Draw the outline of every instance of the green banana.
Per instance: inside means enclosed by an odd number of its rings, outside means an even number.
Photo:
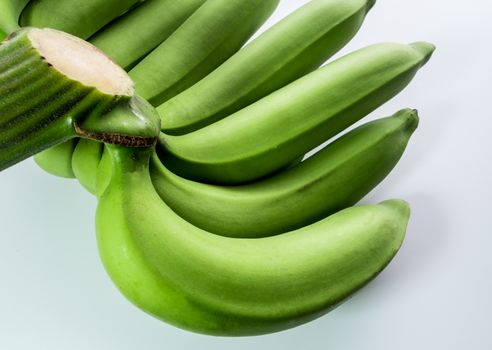
[[[168,134],[184,134],[198,129],[221,119],[314,70],[344,46],[358,31],[368,11],[374,4],[375,0],[313,0],[282,20],[243,48],[199,82],[163,104],[158,109],[162,122],[161,130]]]
[[[420,67],[426,63],[435,48],[431,44],[420,42],[409,45],[390,43],[373,45],[347,55],[294,82],[230,116],[206,127],[185,135],[176,136],[161,134],[159,144],[161,158],[169,169],[181,176],[197,181],[210,183],[237,184],[252,181],[272,173],[346,128],[378,107],[401,91],[412,79]]]
[[[398,112],[393,116],[367,123],[343,136],[313,156],[296,166],[279,174],[254,183],[240,186],[221,186],[204,184],[187,180],[173,174],[160,161],[156,154],[151,158],[150,169],[151,178],[157,192],[170,208],[190,223],[213,233],[233,237],[253,238],[273,235],[299,228],[307,225],[356,203],[384,179],[397,163],[404,151],[408,141],[418,123],[418,118],[415,110],[406,109]]]
[[[193,84],[225,60],[243,44],[256,29],[274,10],[279,0],[270,0],[264,1],[256,0],[247,2],[239,0],[212,0],[206,2],[206,6],[202,6],[167,40],[130,71],[130,76],[137,82],[136,91],[142,96],[148,98],[154,93],[159,94],[163,90],[172,95],[176,94],[188,86]],[[122,39],[129,30],[142,21],[142,14],[147,13],[148,9],[154,10],[158,5],[148,1],[114,23],[114,29],[112,24],[90,39],[92,43],[98,46],[111,57],[120,57],[123,63],[123,52],[134,51],[130,48],[135,44],[140,44],[140,39],[128,42]],[[183,13],[200,0],[188,0],[184,2],[173,2],[171,6],[182,9]],[[162,25],[168,22],[169,28],[177,23],[177,19],[170,16],[162,20]],[[67,160],[54,157],[48,162],[53,164]],[[59,164],[59,167],[68,167],[72,164]],[[57,155],[53,152],[45,155]],[[165,5],[161,0],[159,6]],[[112,36],[118,38],[113,41]],[[125,24],[125,29],[120,28]]]
[[[2,0],[0,3],[0,41],[7,35],[15,30],[19,29],[19,19],[22,11],[30,0]]]
[[[102,50],[118,64],[127,70],[133,66],[167,38],[194,12],[206,1],[204,0],[147,0],[130,12],[112,22],[102,29],[89,39],[91,43]]]
[[[392,200],[376,205],[349,208],[304,228],[273,237],[253,239],[228,238],[209,233],[193,226],[173,212],[160,198],[153,187],[149,173],[149,159],[153,149],[132,149],[110,146],[113,168],[111,182],[99,202],[96,219],[98,246],[105,268],[122,293],[136,305],[155,317],[180,327],[200,333],[231,336],[264,334],[297,326],[326,313],[370,281],[390,262],[402,243],[409,215],[408,204],[399,200]]]
[[[78,139],[72,139],[50,148],[35,155],[34,159],[37,165],[45,171],[52,175],[64,178],[76,178],[72,166],[72,156],[78,141]]]
[[[47,27],[57,29],[79,37],[83,39],[87,39],[112,20],[126,12],[133,6],[142,0],[35,0],[31,0],[22,12],[20,22],[22,26],[30,26],[42,28]]]
[[[155,106],[160,104],[192,85],[204,77],[227,59],[241,47],[264,21],[269,17],[278,4],[279,0],[209,0],[195,12],[165,41],[160,45],[129,72],[130,76],[135,82],[137,92]]]
[[[98,167],[103,153],[104,145],[101,143],[86,139],[80,139],[77,144],[71,158],[72,169],[75,176],[83,187],[93,194],[96,194],[96,176]]]

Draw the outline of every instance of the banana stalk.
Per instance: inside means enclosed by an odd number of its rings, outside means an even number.
[[[49,147],[78,136],[111,143],[139,146],[147,146],[154,143],[159,129],[158,117],[154,109],[146,102],[134,95],[133,83],[124,71],[93,46],[71,35],[51,29],[42,29],[28,28],[14,32],[0,44],[0,170],[1,170]]]

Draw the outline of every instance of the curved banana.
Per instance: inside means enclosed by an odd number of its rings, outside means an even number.
[[[249,182],[272,173],[346,128],[372,111],[397,94],[409,83],[416,73],[429,59],[434,49],[432,44],[421,42],[408,45],[390,43],[373,45],[347,55],[294,82],[230,116],[215,123],[188,134],[177,136],[161,134],[159,145],[161,156],[167,167],[178,175],[201,182],[231,184]]]
[[[270,236],[305,226],[356,203],[384,179],[397,163],[404,151],[411,135],[418,125],[418,118],[415,110],[406,109],[399,112],[393,116],[368,123],[346,134],[313,156],[296,166],[264,180],[240,186],[223,186],[203,184],[184,179],[167,170],[155,154],[152,158],[150,172],[156,190],[169,207],[190,223],[208,231],[225,236],[252,238]]]
[[[0,3],[0,41],[7,35],[15,30],[19,29],[19,19],[22,11],[30,0],[2,0]],[[3,36],[1,35],[3,31]]]
[[[77,144],[71,158],[72,169],[75,176],[83,187],[93,194],[96,194],[96,177],[97,171],[103,152],[104,144],[92,140],[84,139],[80,139]]]
[[[35,0],[31,0],[22,12],[20,22],[22,26],[31,26],[41,28],[47,27],[57,29],[79,37],[83,39],[87,39],[112,20],[123,14],[133,6],[142,0]]]
[[[37,165],[42,169],[52,175],[64,178],[76,178],[72,166],[72,156],[79,139],[72,139],[50,148],[35,155],[34,159]]]
[[[282,20],[243,48],[199,82],[158,107],[158,111],[162,118],[162,132],[174,135],[188,133],[221,119],[314,70],[345,45],[356,34],[369,10],[374,4],[374,0],[313,0]]]
[[[122,293],[136,305],[155,317],[180,327],[202,333],[231,336],[263,334],[294,327],[324,314],[369,282],[390,262],[402,243],[409,215],[408,204],[399,200],[392,200],[376,205],[349,208],[304,228],[273,237],[254,239],[238,239],[219,236],[196,228],[173,212],[160,198],[153,187],[149,174],[148,164],[152,149],[140,150],[111,147],[113,174],[109,187],[99,201],[96,223],[99,249],[105,268]]]
[[[206,2],[206,6],[202,6],[164,42],[159,46],[130,71],[130,75],[136,82],[137,93],[147,98],[157,95],[167,94],[171,97],[202,78],[228,58],[238,49],[269,16],[277,6],[279,0],[256,0],[252,1],[232,0],[215,0]],[[124,38],[126,32],[142,21],[142,14],[154,9],[156,13],[166,3],[176,9],[181,9],[181,15],[203,0],[189,0],[177,2],[167,2],[163,0],[158,4],[154,1],[143,4],[103,30],[91,38],[92,42],[113,57],[120,57],[121,63],[128,58],[123,58],[123,52],[128,52],[133,45],[140,45],[140,39],[128,42],[119,38]],[[164,16],[165,20],[160,20],[160,25],[169,29],[178,22],[171,16]],[[71,161],[57,167],[71,167]],[[124,34],[118,30],[125,24]],[[157,22],[148,23],[151,28]],[[52,159],[52,164],[56,163],[56,159]],[[118,39],[113,42],[113,35]],[[168,23],[168,28],[163,24]]]
[[[278,5],[279,0],[212,0],[207,2],[195,12],[165,41],[160,45],[131,70],[129,74],[135,82],[138,93],[145,98],[155,106],[160,104],[197,82],[226,60],[242,46],[256,30],[271,14]]]
[[[147,0],[136,8],[119,18],[109,24],[89,39],[91,43],[103,51],[121,66],[127,70],[132,67],[141,59],[166,39],[194,12],[206,1],[204,0]]]

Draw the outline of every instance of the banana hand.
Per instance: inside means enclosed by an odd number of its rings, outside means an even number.
[[[273,173],[340,132],[369,113],[400,92],[412,79],[417,72],[429,59],[434,49],[432,44],[420,42],[409,45],[390,43],[373,45],[349,54],[303,77],[230,116],[215,123],[188,134],[177,136],[161,134],[159,146],[162,158],[168,168],[179,175],[197,181],[224,184],[237,184],[252,181]]]
[[[273,237],[254,239],[239,239],[223,237],[203,231],[190,224],[174,213],[160,198],[153,187],[148,170],[151,149],[140,150],[111,147],[113,174],[110,185],[100,200],[97,213],[97,230],[99,247],[103,262],[109,274],[124,295],[136,305],[152,315],[180,327],[198,332],[219,335],[252,335],[278,331],[296,326],[318,317],[336,306],[375,277],[391,260],[401,245],[409,215],[408,204],[398,200],[387,201],[377,205],[353,207],[301,229]]]
[[[384,179],[397,163],[406,147],[408,140],[417,126],[418,118],[414,110],[407,109],[399,112],[393,116],[368,123],[350,132],[303,162],[274,176],[250,184],[235,186],[222,186],[205,184],[188,180],[174,174],[165,167],[165,163],[161,163],[156,154],[152,157],[150,169],[153,184],[161,197],[176,213],[191,223],[208,231],[227,236],[253,238],[273,235],[299,228],[308,225],[337,211],[355,204]]]

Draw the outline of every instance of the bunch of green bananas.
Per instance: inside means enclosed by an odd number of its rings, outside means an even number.
[[[122,293],[141,309],[176,326],[202,333],[221,335],[247,335],[274,332],[299,325],[326,313],[374,278],[390,262],[402,243],[409,215],[408,205],[400,200],[389,200],[376,205],[352,206],[383,180],[397,163],[419,121],[415,109],[403,109],[392,116],[364,124],[338,138],[321,151],[301,162],[305,154],[343,131],[399,93],[429,59],[435,47],[423,41],[411,44],[383,43],[363,48],[318,68],[345,45],[356,33],[375,0],[312,0],[243,47],[245,43],[274,10],[280,0],[30,0],[8,0],[0,3],[0,27],[6,34],[21,25],[59,29],[88,40],[129,72],[138,94],[156,107],[160,117],[161,133],[156,147],[134,148],[111,146],[86,139],[73,139],[35,156],[40,167],[57,176],[75,177],[98,198],[97,231],[100,253],[107,271]]]

